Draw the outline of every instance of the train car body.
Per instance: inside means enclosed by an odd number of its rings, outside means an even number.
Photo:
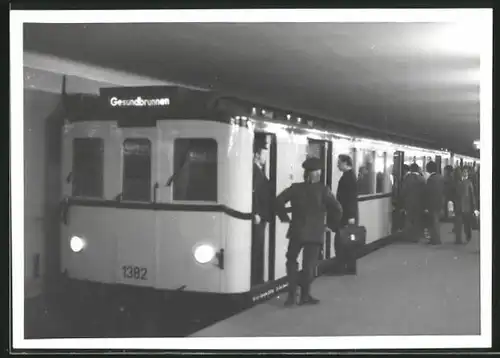
[[[73,98],[63,134],[61,271],[72,280],[133,287],[145,287],[161,291],[181,290],[194,293],[251,294],[254,302],[284,288],[286,240],[287,225],[274,218],[267,226],[266,239],[259,249],[264,252],[263,277],[252,277],[252,265],[257,264],[252,255],[252,204],[253,146],[256,133],[266,138],[269,148],[265,171],[271,182],[270,196],[275,196],[291,184],[302,180],[302,162],[309,156],[317,156],[325,163],[322,181],[335,193],[341,174],[336,165],[338,154],[351,154],[358,179],[360,224],[367,228],[367,245],[392,234],[393,187],[404,162],[414,161],[424,168],[427,160],[437,160],[440,168],[453,161],[450,153],[348,134],[332,130],[315,119],[201,91],[188,90],[177,87],[103,88],[98,98],[84,99]],[[335,257],[334,236],[325,232],[325,242],[320,259],[329,260]]]

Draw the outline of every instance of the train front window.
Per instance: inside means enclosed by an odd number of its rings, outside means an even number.
[[[133,139],[126,139],[123,144],[123,178],[122,199],[132,201],[151,201],[151,171],[151,143],[149,139],[143,138],[135,138]]]
[[[72,195],[80,197],[102,198],[103,194],[104,151],[104,141],[100,138],[75,138],[73,141],[73,154],[72,183]]]
[[[173,194],[173,199],[179,201],[198,201],[217,202],[217,143],[214,139],[204,138],[180,138],[175,140],[174,147],[174,165]]]

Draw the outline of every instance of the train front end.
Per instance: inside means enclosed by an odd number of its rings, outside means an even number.
[[[179,292],[198,294],[240,294],[250,289],[251,209],[252,192],[251,183],[252,132],[248,127],[233,123],[230,117],[207,110],[205,96],[170,87],[152,88],[103,88],[98,99],[100,115],[71,117],[63,130],[63,195],[61,207],[61,271],[71,282],[119,293],[132,289],[164,295]]]

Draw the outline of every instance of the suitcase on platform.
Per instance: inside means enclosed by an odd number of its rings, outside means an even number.
[[[344,247],[344,252],[339,259],[337,270],[341,274],[356,274],[357,270],[357,260],[361,254],[362,249],[366,242],[366,229],[364,226],[348,225],[339,230],[340,245]]]
[[[364,246],[366,242],[366,229],[364,226],[352,225],[347,225],[339,230],[339,238],[342,244],[348,246],[352,247],[357,248]]]

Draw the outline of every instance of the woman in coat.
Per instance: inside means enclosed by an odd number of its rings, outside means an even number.
[[[456,191],[455,214],[456,215],[455,226],[456,244],[462,244],[462,226],[465,233],[467,243],[470,242],[472,234],[472,224],[478,214],[477,207],[477,202],[474,188],[472,182],[469,178],[469,172],[467,168],[462,168],[464,169],[456,168],[456,174],[459,179],[456,185]]]

